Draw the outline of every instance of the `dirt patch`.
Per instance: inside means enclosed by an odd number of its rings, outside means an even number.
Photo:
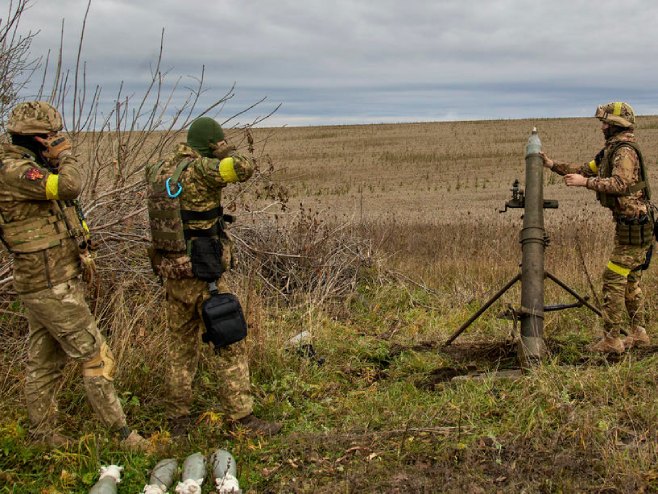
[[[649,487],[646,480],[640,477],[606,478],[604,460],[595,451],[576,451],[567,444],[557,453],[544,445],[542,441],[509,436],[498,438],[483,437],[466,446],[451,440],[459,438],[456,429],[447,439],[445,433],[429,434],[410,430],[352,433],[295,435],[294,445],[285,452],[292,463],[282,464],[277,484],[270,492],[286,492],[413,493],[454,492],[480,493],[501,492],[634,492]],[[414,451],[407,451],[402,446],[404,439],[413,434],[416,443]]]

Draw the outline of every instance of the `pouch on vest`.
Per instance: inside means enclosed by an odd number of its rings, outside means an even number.
[[[228,293],[213,293],[210,298],[202,304],[202,316],[206,330],[202,336],[202,340],[207,343],[212,343],[216,350],[228,346],[245,338],[247,334],[247,324],[239,301],[235,295]]]
[[[652,242],[645,256],[645,260],[643,264],[639,267],[639,270],[647,270],[650,266],[651,261],[653,252],[653,248],[654,246]]]
[[[191,249],[190,256],[192,264],[192,271],[195,277],[203,281],[210,282],[216,281],[222,274],[225,270],[222,265],[222,247],[219,238],[215,237],[196,237],[191,242]]]
[[[653,227],[653,235],[655,240],[658,240],[658,209],[653,203],[649,203],[648,213]]]
[[[162,257],[161,253],[152,246],[148,246],[147,249],[147,254],[149,258],[151,266],[153,273],[159,276],[160,274],[159,269],[162,261]]]
[[[184,252],[188,249],[184,233],[184,226],[180,208],[180,194],[183,188],[178,181],[181,175],[193,160],[184,159],[172,170],[173,163],[162,161],[147,167],[148,201],[147,199],[149,221],[153,246],[157,250],[167,252]]]
[[[638,221],[635,220],[631,223],[618,220],[617,221],[615,232],[616,238],[620,245],[626,245],[637,246],[648,245],[653,239],[655,226],[648,214]]]

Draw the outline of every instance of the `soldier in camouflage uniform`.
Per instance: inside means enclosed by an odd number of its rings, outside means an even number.
[[[212,118],[202,117],[194,120],[189,129],[186,143],[179,144],[176,150],[162,161],[146,166],[146,177],[149,184],[149,212],[153,242],[150,252],[154,272],[164,280],[167,304],[169,370],[166,377],[167,399],[167,414],[170,420],[172,435],[184,435],[191,424],[192,383],[197,370],[201,348],[201,336],[205,329],[201,314],[202,303],[210,297],[208,282],[198,278],[190,253],[196,239],[215,238],[220,246],[212,255],[218,264],[219,278],[216,282],[219,293],[229,293],[229,289],[220,273],[231,267],[231,243],[224,229],[224,216],[221,207],[221,190],[229,184],[248,180],[253,172],[253,161],[235,152],[235,147],[227,145],[221,126]],[[280,424],[267,422],[255,417],[252,412],[253,405],[245,340],[217,350],[220,361],[219,373],[216,377],[223,390],[222,407],[229,421],[255,434],[274,434],[280,430]],[[177,211],[170,211],[173,203]],[[165,182],[167,194],[163,194]]]
[[[598,106],[595,116],[602,122],[602,128],[605,138],[605,145],[593,161],[583,165],[559,162],[542,155],[544,166],[565,177],[565,183],[569,186],[580,186],[595,191],[601,204],[611,210],[613,219],[616,224],[613,250],[603,275],[603,305],[604,337],[589,348],[593,351],[612,353],[621,353],[636,345],[647,345],[650,341],[645,329],[645,298],[640,284],[643,270],[653,245],[653,223],[649,207],[650,191],[642,156],[634,135],[635,115],[631,106],[621,101]],[[624,340],[620,338],[626,312],[630,320],[630,328]]]
[[[84,387],[91,406],[107,428],[118,432],[124,446],[136,449],[145,449],[149,442],[127,427],[126,420],[113,385],[114,359],[85,301],[81,279],[81,251],[79,243],[87,226],[78,215],[73,201],[80,193],[82,178],[68,138],[59,132],[62,128],[61,115],[49,104],[37,101],[18,104],[12,111],[6,126],[13,143],[2,145],[0,152],[0,239],[13,256],[14,287],[25,309],[29,330],[25,391],[29,417],[35,437],[40,437],[52,447],[66,447],[72,440],[58,432],[56,394],[62,380],[62,370],[68,357],[81,362]]]

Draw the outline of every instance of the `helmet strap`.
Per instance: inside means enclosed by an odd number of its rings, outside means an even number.
[[[620,133],[628,130],[628,129],[615,125],[609,123],[608,128],[603,131],[604,135],[606,139],[609,139]]]

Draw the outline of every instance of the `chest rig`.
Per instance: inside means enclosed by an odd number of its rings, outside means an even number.
[[[637,144],[630,142],[618,142],[612,146],[609,150],[602,150],[597,156],[601,156],[600,161],[600,165],[598,169],[598,176],[602,178],[608,178],[612,177],[613,160],[615,153],[623,146],[631,147],[638,155],[640,167],[640,180],[636,183],[630,186],[623,195],[630,195],[638,191],[643,190],[645,199],[649,201],[651,197],[650,187],[647,177],[643,156]],[[597,192],[597,199],[603,206],[611,209],[615,207],[616,203],[616,195],[609,194],[604,192]]]

